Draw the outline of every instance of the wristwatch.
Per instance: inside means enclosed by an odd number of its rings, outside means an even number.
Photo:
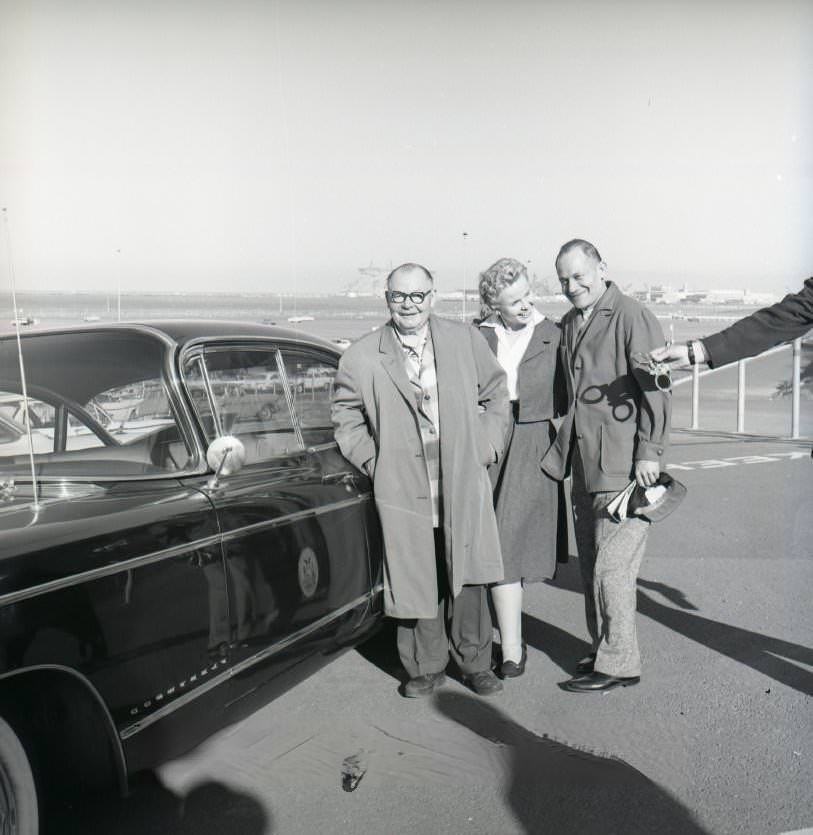
[[[695,340],[687,343],[688,351],[688,359],[690,365],[702,364],[707,361],[707,355],[701,340]]]

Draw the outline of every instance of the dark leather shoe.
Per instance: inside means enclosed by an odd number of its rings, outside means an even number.
[[[640,676],[630,677],[614,677],[595,671],[586,675],[574,677],[563,685],[564,689],[573,692],[604,692],[619,686],[625,687],[637,684],[640,680]]]
[[[486,670],[462,676],[464,683],[472,689],[477,695],[484,696],[492,695],[503,690],[503,686],[501,682],[491,670]]]
[[[404,685],[404,696],[408,698],[418,698],[430,695],[445,682],[445,672],[440,672],[418,676],[411,679]]]
[[[596,656],[596,653],[591,652],[577,663],[576,670],[577,674],[582,675],[594,672],[594,664]]]
[[[521,658],[519,662],[515,662],[510,660],[502,662],[500,666],[500,676],[503,678],[518,677],[524,673],[527,660],[527,647],[523,641]]]

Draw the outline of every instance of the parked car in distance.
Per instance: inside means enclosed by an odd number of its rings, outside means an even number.
[[[376,629],[382,616],[382,544],[369,481],[342,457],[333,439],[329,402],[340,351],[328,343],[294,331],[255,324],[186,321],[143,324],[100,324],[24,334],[21,341],[34,449],[29,448],[16,335],[0,341],[0,833],[36,832],[36,823],[59,792],[126,786],[130,776],[190,749],[218,729],[245,716]],[[304,378],[320,385],[298,386]]]

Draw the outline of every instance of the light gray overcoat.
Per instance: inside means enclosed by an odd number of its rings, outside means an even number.
[[[407,377],[403,352],[391,322],[350,346],[343,354],[335,380],[332,414],[336,439],[343,454],[359,469],[367,469],[373,477],[375,499],[382,526],[385,548],[385,612],[396,618],[431,618],[437,615],[438,597],[431,498],[414,390]],[[429,321],[436,362],[439,417],[442,490],[442,517],[450,588],[456,597],[463,585],[496,582],[504,575],[487,465],[502,454],[510,417],[505,375],[481,334],[471,325],[431,316]]]

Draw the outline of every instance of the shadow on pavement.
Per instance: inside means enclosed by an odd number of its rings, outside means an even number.
[[[401,665],[396,642],[396,621],[391,618],[385,618],[381,627],[371,638],[355,648],[363,658],[399,682],[405,679],[405,673]]]
[[[582,835],[606,835],[610,833],[679,833],[685,835],[704,832],[688,810],[638,770],[618,759],[602,758],[534,734],[505,716],[499,709],[469,696],[440,692],[435,697],[435,704],[440,713],[500,747],[507,769],[506,799],[515,818],[527,833],[578,833]]]
[[[591,648],[589,643],[556,626],[527,613],[523,613],[522,620],[522,633],[527,645],[548,656],[557,666],[570,675],[574,675],[577,662],[589,652]]]
[[[243,835],[262,835],[273,830],[273,821],[264,807],[250,795],[236,791],[220,783],[212,781],[200,783],[183,796],[178,796],[163,786],[153,773],[142,775],[131,784],[131,795],[124,800],[114,796],[80,803],[73,807],[61,807],[52,811],[42,825],[42,835],[83,835],[93,832],[108,835],[223,835],[228,832]]]
[[[693,613],[661,604],[639,590],[638,595],[638,611],[665,626],[721,654],[750,667],[782,684],[808,695],[813,695],[813,675],[797,664],[813,665],[813,649],[777,638],[709,619]],[[639,586],[655,588],[670,599],[670,595],[663,592],[663,584],[639,580]],[[667,586],[671,593],[681,593]]]
[[[750,667],[780,683],[806,694],[813,694],[813,674],[797,665],[813,666],[813,649],[781,639],[710,619],[694,613],[698,610],[682,591],[666,584],[639,578],[637,602],[639,613],[678,633],[738,662]],[[570,561],[550,584],[582,595],[581,584],[575,559]],[[640,589],[658,592],[677,608],[660,603]],[[558,663],[549,646],[532,644],[547,653]],[[569,661],[571,667],[577,655],[573,655]],[[563,638],[556,636],[555,641],[562,642]]]

